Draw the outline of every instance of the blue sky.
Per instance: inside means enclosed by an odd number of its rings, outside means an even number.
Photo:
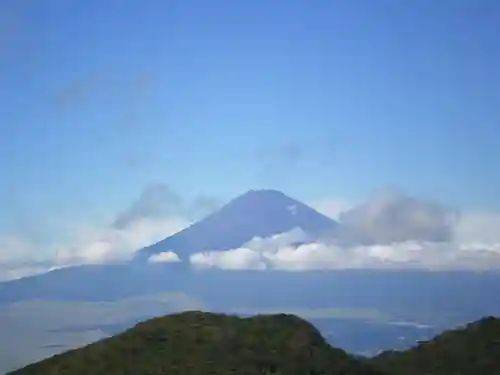
[[[95,219],[125,209],[149,183],[165,183],[184,196],[214,195],[226,200],[251,188],[272,187],[305,201],[331,196],[357,201],[380,187],[396,186],[412,194],[431,197],[448,204],[475,209],[500,209],[498,167],[500,160],[500,44],[500,7],[497,1],[448,0],[396,1],[385,0],[305,1],[294,0],[216,1],[91,0],[67,2],[56,0],[2,1],[0,27],[0,169],[0,234],[27,229],[42,237],[62,222]]]

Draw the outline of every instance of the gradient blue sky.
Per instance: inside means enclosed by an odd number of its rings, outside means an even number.
[[[252,188],[272,187],[305,201],[328,197],[361,200],[374,190],[388,185],[464,208],[500,209],[500,43],[500,5],[499,1],[447,0],[392,1],[388,0],[303,1],[295,0],[214,1],[196,0],[151,0],[15,1],[2,1],[0,23],[0,232],[16,231],[32,222],[43,222],[45,231],[53,220],[80,220],[122,210],[136,198],[145,185],[161,181],[190,198],[203,193],[226,199]]]

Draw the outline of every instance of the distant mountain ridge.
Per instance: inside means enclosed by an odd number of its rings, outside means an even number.
[[[185,229],[159,242],[138,251],[135,260],[148,260],[152,255],[168,251],[173,251],[183,260],[195,252],[228,250],[240,247],[257,236],[263,238],[286,232],[298,227],[308,234],[315,236],[333,232],[336,228],[338,223],[308,206],[276,190],[265,189],[263,190],[251,190],[244,194],[237,197],[215,212]]]

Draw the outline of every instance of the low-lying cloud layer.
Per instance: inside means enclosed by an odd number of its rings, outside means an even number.
[[[100,264],[127,261],[131,259],[137,250],[157,242],[187,227],[193,220],[215,209],[219,203],[212,197],[200,196],[188,201],[184,200],[180,195],[165,184],[152,184],[145,187],[137,199],[125,210],[117,215],[111,224],[103,229],[84,227],[78,231],[71,246],[63,246],[55,252],[54,265],[59,266],[86,264]],[[170,251],[156,255],[149,261],[153,263],[162,262],[174,262],[179,261],[178,256]]]
[[[227,270],[246,270],[250,269],[259,270],[273,269],[295,271],[313,270],[358,269],[368,268],[373,269],[404,269],[457,270],[483,270],[500,268],[500,244],[464,244],[415,241],[407,241],[384,245],[340,246],[334,243],[320,242],[312,242],[298,246],[270,246],[261,251],[246,245],[241,248],[220,252],[205,252],[192,255],[189,261],[197,268],[209,268],[214,267]]]
[[[90,231],[82,233],[72,246],[64,246],[56,251],[54,262],[59,266],[67,265],[90,264],[99,264],[128,261],[132,258],[135,252],[139,249],[161,240],[181,230],[187,226],[188,222],[181,218],[140,218],[123,228],[108,227],[101,231]]]
[[[166,218],[158,219],[142,218],[123,228],[118,228],[111,226],[100,229],[87,226],[76,229],[69,243],[54,244],[48,250],[42,245],[18,239],[0,239],[0,281],[9,280],[46,272],[54,269],[86,264],[95,264],[118,263],[130,260],[137,250],[163,239],[183,229],[190,223],[186,220],[181,218]],[[46,255],[40,260],[35,260],[36,254],[42,250]],[[160,261],[166,261],[166,254],[161,254]],[[176,254],[170,254],[169,262],[174,258]]]
[[[149,259],[149,263],[158,263],[186,261],[197,269],[216,268],[227,270],[265,270],[276,269],[293,271],[331,269],[371,268],[386,269],[466,269],[471,270],[500,269],[500,213],[460,213],[442,206],[437,203],[408,196],[398,192],[389,191],[372,196],[366,203],[352,206],[343,200],[322,200],[312,205],[318,210],[328,214],[339,222],[338,232],[328,238],[314,239],[298,228],[269,238],[255,238],[239,248],[221,252],[202,248],[188,259],[182,259],[182,255],[168,250]],[[194,213],[207,212],[216,208],[216,201],[208,197],[199,197],[187,203],[183,201],[165,185],[152,185],[145,188],[140,197],[125,210],[117,215],[109,225],[99,228],[87,225],[76,227],[69,242],[53,244],[45,257],[40,256],[41,246],[28,240],[13,236],[0,237],[0,280],[13,279],[73,265],[114,263],[130,260],[137,250],[163,239],[187,227],[193,220]]]
[[[68,239],[59,243],[41,244],[16,236],[0,236],[0,280],[9,280],[46,272],[53,269],[84,264],[100,264],[122,262],[130,260],[137,250],[161,240],[185,228],[196,218],[214,209],[218,203],[214,198],[203,196],[197,197],[190,201],[185,201],[166,184],[153,184],[145,187],[137,199],[122,212],[118,213],[108,225],[81,224],[73,226],[71,232],[67,235]],[[162,254],[151,261],[175,261],[175,254]]]
[[[452,269],[471,270],[500,269],[500,236],[498,232],[500,221],[500,215],[488,214],[460,214],[436,203],[407,196],[399,192],[385,192],[374,196],[367,202],[354,207],[341,214],[336,216],[340,223],[338,232],[330,238],[308,240],[305,234],[298,229],[265,239],[256,238],[240,248],[221,252],[207,251],[198,253],[190,257],[191,264],[198,268],[217,268],[229,270],[255,269],[259,270],[274,269],[297,271],[309,270],[374,268],[379,269],[415,269],[448,270]],[[302,236],[302,241],[296,240]],[[302,242],[299,246],[293,245]]]

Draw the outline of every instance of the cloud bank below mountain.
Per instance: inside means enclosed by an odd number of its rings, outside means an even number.
[[[460,212],[431,201],[408,196],[398,191],[386,191],[374,195],[365,203],[354,205],[344,200],[327,199],[311,204],[315,209],[330,216],[339,222],[338,231],[330,237],[312,238],[299,229],[265,238],[255,238],[240,247],[225,251],[199,250],[188,258],[167,249],[149,259],[149,263],[188,262],[196,269],[218,268],[224,270],[286,270],[290,271],[352,269],[370,269],[500,270],[500,213]],[[216,200],[209,197],[198,197],[189,202],[184,201],[166,185],[157,184],[146,187],[137,200],[106,225],[79,225],[74,227],[67,242],[51,244],[48,250],[28,239],[12,236],[0,237],[0,280],[10,280],[69,266],[125,262],[131,259],[137,250],[161,240],[189,226],[196,217],[216,208]],[[43,249],[47,256],[41,256]]]
[[[202,196],[194,199],[190,202],[185,201],[166,184],[152,184],[145,187],[137,199],[131,202],[130,206],[112,217],[107,223],[86,223],[71,224],[63,230],[69,232],[64,240],[53,243],[41,244],[28,238],[17,236],[0,236],[0,280],[10,280],[46,272],[54,269],[80,265],[117,263],[129,261],[134,255],[137,250],[163,239],[187,227],[194,219],[212,209],[216,204],[214,199]],[[165,254],[154,261],[166,259]]]
[[[387,191],[375,195],[367,202],[352,208],[336,216],[340,224],[338,232],[333,237],[310,240],[300,229],[263,239],[257,238],[239,248],[221,252],[206,251],[195,254],[190,257],[191,264],[198,269],[217,268],[228,270],[286,270],[290,271],[356,269],[417,269],[440,270],[485,270],[500,269],[500,236],[497,232],[500,224],[500,215],[475,213],[463,214],[434,202],[410,197],[396,191]]]

